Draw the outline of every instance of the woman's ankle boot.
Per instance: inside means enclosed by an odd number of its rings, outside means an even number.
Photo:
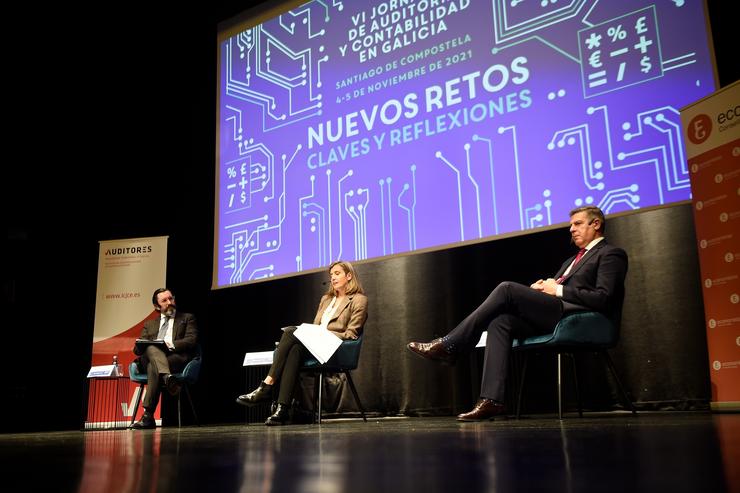
[[[268,417],[265,423],[266,425],[271,426],[288,424],[290,419],[290,407],[287,405],[278,403],[275,413]]]
[[[253,406],[263,402],[269,401],[271,396],[271,391],[273,386],[262,382],[258,388],[247,394],[241,395],[236,399],[237,403],[248,406]]]

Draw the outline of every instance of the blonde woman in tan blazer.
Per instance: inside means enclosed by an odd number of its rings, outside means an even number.
[[[353,267],[349,262],[337,261],[329,266],[330,285],[325,295],[321,298],[313,324],[324,326],[342,340],[357,339],[362,332],[367,316],[367,299]],[[284,330],[276,351],[272,366],[263,382],[254,391],[237,397],[237,403],[250,406],[271,400],[273,384],[280,383],[276,411],[266,419],[265,425],[278,425],[287,424],[289,420],[289,406],[301,364],[308,352],[304,346],[294,335],[295,327],[289,327]]]

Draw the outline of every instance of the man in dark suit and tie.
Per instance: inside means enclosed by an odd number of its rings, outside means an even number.
[[[570,231],[573,243],[581,249],[577,255],[566,260],[553,278],[539,280],[528,286],[511,282],[503,282],[494,289],[485,301],[446,336],[427,343],[411,342],[406,346],[412,352],[425,358],[453,365],[459,353],[473,350],[483,331],[488,330],[480,397],[475,407],[469,412],[458,415],[458,421],[476,421],[489,419],[504,414],[504,392],[510,351],[513,338],[523,338],[552,332],[558,321],[566,314],[577,311],[597,311],[618,323],[620,319],[624,295],[624,282],[628,266],[627,254],[620,248],[608,244],[604,239],[605,219],[602,211],[593,205],[575,208],[570,214]]]
[[[145,322],[140,339],[165,340],[166,350],[151,344],[142,350],[136,345],[133,352],[138,355],[139,368],[146,368],[148,378],[146,395],[143,401],[144,413],[141,420],[132,425],[133,429],[155,428],[154,412],[158,403],[162,385],[172,396],[180,392],[180,384],[171,374],[184,370],[185,365],[193,358],[198,335],[197,323],[193,314],[177,312],[174,295],[169,289],[159,288],[153,293],[152,302],[156,310],[160,313],[159,317]]]

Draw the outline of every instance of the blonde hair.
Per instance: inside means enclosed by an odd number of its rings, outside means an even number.
[[[328,271],[330,272],[335,266],[339,266],[343,270],[345,274],[349,274],[351,276],[347,284],[346,294],[351,295],[357,293],[364,294],[364,291],[359,280],[352,264],[346,261],[335,261],[329,266]],[[330,282],[330,284],[326,294],[330,296],[336,296],[336,292]]]

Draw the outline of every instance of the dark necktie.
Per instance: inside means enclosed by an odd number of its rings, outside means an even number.
[[[587,250],[585,248],[581,248],[577,254],[573,262],[570,267],[569,274],[580,260]],[[566,276],[562,274],[555,282],[561,285]]]

